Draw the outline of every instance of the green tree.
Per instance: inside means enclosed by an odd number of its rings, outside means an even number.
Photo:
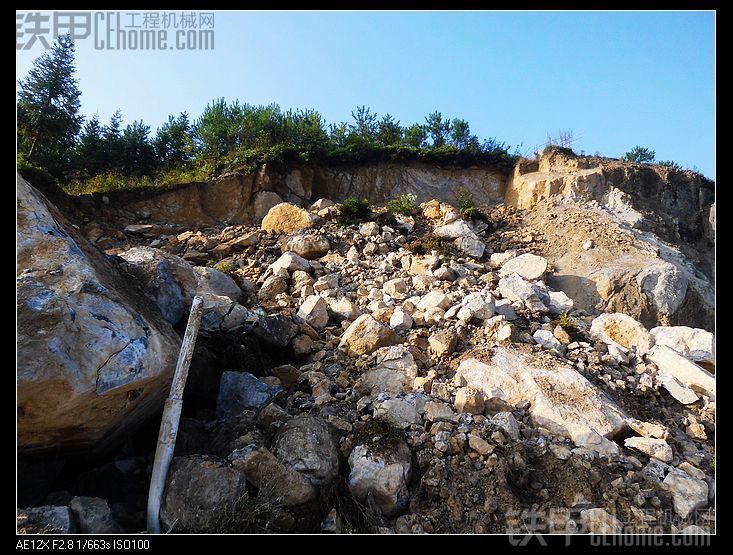
[[[81,132],[76,150],[76,167],[82,174],[88,177],[94,176],[104,172],[108,166],[107,156],[108,154],[105,141],[105,127],[101,124],[97,115],[95,115],[85,123]]]
[[[153,141],[153,145],[157,158],[164,167],[172,167],[181,166],[188,163],[192,159],[194,152],[194,144],[192,136],[192,127],[187,113],[183,112],[177,117],[169,116],[168,121],[162,125]]]
[[[202,157],[213,161],[217,163],[223,156],[237,145],[238,119],[241,123],[241,108],[237,102],[230,108],[225,99],[221,98],[208,105],[194,127],[194,137]]]
[[[432,141],[432,148],[438,148],[445,145],[450,135],[451,127],[450,121],[444,121],[440,112],[436,111],[426,116],[426,129]]]
[[[625,154],[623,158],[627,162],[640,164],[647,163],[652,163],[656,157],[655,151],[637,145],[632,149]]]
[[[378,123],[377,140],[380,144],[387,146],[400,144],[402,140],[403,130],[399,122],[394,119],[390,114],[386,114]]]
[[[365,106],[357,107],[356,112],[352,112],[352,117],[355,123],[349,126],[349,134],[347,138],[347,143],[353,144],[360,147],[367,147],[375,144],[378,128],[377,115],[370,112],[370,109]]]
[[[18,118],[18,150],[25,155],[26,159],[40,164],[56,175],[60,175],[64,170],[68,171],[76,137],[84,119],[79,115],[80,103],[80,92],[75,74],[74,43],[69,35],[63,35],[58,37],[52,48],[35,60],[26,78],[18,82],[19,87],[17,104]]]
[[[407,146],[414,148],[422,148],[426,146],[427,138],[427,132],[424,126],[416,123],[405,129],[403,136],[403,143]]]
[[[480,145],[477,137],[471,134],[469,123],[465,120],[456,118],[452,120],[452,124],[450,133],[452,145],[459,149],[471,151],[476,151],[480,150]]]
[[[155,171],[157,166],[154,146],[149,139],[149,135],[150,127],[146,125],[141,121],[136,121],[126,127],[121,137],[122,151],[122,173],[126,176],[142,177],[143,176],[151,176]]]

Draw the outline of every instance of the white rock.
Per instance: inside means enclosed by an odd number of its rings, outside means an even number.
[[[336,299],[332,298],[328,300],[328,309],[335,319],[341,321],[346,320],[353,321],[361,315],[361,310],[351,301],[345,297],[337,298]]]
[[[455,239],[454,242],[455,246],[465,254],[473,258],[480,259],[484,254],[486,247],[485,243],[475,236],[468,236]]]
[[[626,425],[626,417],[616,405],[575,370],[558,361],[553,368],[547,368],[547,361],[543,361],[543,368],[534,362],[532,356],[502,347],[497,347],[489,365],[474,359],[462,360],[454,379],[459,386],[468,386],[482,391],[487,399],[498,398],[512,405],[525,401],[530,401],[530,412],[534,423],[548,429],[551,433],[572,439],[578,446],[588,446],[599,452],[612,453],[619,450],[616,444],[607,439],[622,430]]]
[[[561,343],[557,339],[551,331],[539,329],[533,334],[533,338],[536,343],[547,349],[556,351],[561,352],[563,347]]]
[[[409,493],[408,486],[411,476],[411,451],[404,441],[400,440],[395,447],[387,449],[378,449],[365,445],[357,445],[351,452],[349,459],[350,472],[348,482],[351,492],[355,498],[367,504],[371,497],[383,514],[388,517],[395,517],[405,510],[409,501]]]
[[[359,228],[359,232],[362,236],[367,237],[375,236],[379,235],[380,231],[379,225],[375,222],[367,222],[362,224],[361,224]]]
[[[699,397],[693,390],[685,386],[673,376],[669,374],[660,374],[657,379],[667,391],[678,401],[683,404],[691,404],[698,401]]]
[[[281,255],[274,263],[270,265],[269,269],[276,275],[280,269],[290,272],[297,270],[308,272],[311,269],[308,261],[294,252],[286,252]]]
[[[581,522],[590,533],[597,534],[620,534],[623,529],[622,523],[614,516],[609,513],[604,509],[600,508],[594,508],[581,511],[580,516]]]
[[[450,301],[446,294],[439,290],[432,290],[422,297],[417,305],[417,309],[423,311],[427,311],[428,309],[437,308],[444,310],[448,309],[451,305]]]
[[[382,288],[384,292],[392,297],[397,299],[401,299],[405,297],[407,292],[407,282],[402,278],[396,278],[387,281],[384,283]]]
[[[518,251],[513,249],[504,252],[496,253],[491,254],[489,261],[490,267],[495,269],[500,268],[503,264],[509,260],[518,256]]]
[[[713,334],[707,330],[682,326],[654,327],[650,332],[654,339],[656,345],[664,345],[673,349],[690,360],[697,362],[705,362],[714,364],[715,360],[715,339]]]
[[[566,295],[563,291],[548,291],[549,297],[550,298],[549,307],[551,313],[557,315],[564,313],[562,312],[568,313],[574,309],[574,301]]]
[[[606,313],[600,315],[593,320],[591,324],[590,333],[593,338],[607,344],[615,343],[626,349],[634,348],[639,354],[646,354],[651,348],[654,343],[654,339],[644,326],[633,318],[623,313]]]
[[[465,296],[461,303],[461,308],[458,313],[458,319],[464,321],[469,321],[473,319],[484,321],[490,318],[494,315],[495,305],[494,299],[489,291],[471,293]]]
[[[655,458],[666,463],[671,463],[673,458],[673,453],[671,448],[665,440],[646,437],[629,437],[624,442],[625,447],[635,450],[649,457]]]
[[[314,295],[306,298],[296,315],[317,330],[323,329],[328,323],[328,304],[324,298],[319,296]]]
[[[548,312],[547,306],[541,299],[538,290],[516,273],[512,273],[500,279],[498,289],[502,297],[511,301],[523,304],[526,308],[532,312],[541,313]]]
[[[515,273],[527,280],[540,280],[547,270],[548,263],[545,258],[530,253],[526,253],[511,259],[503,264],[499,273],[504,276]]]
[[[715,396],[715,377],[703,368],[687,359],[679,353],[664,345],[655,345],[647,357],[658,367],[660,374],[667,374],[672,376],[678,380],[687,387],[695,391],[706,395],[714,400]]]
[[[445,239],[455,239],[463,237],[475,237],[475,234],[464,219],[458,219],[447,225],[440,226],[434,230],[434,234],[438,237]]]
[[[403,310],[401,309],[396,309],[390,318],[390,327],[397,331],[404,332],[410,330],[414,324],[412,316]]]

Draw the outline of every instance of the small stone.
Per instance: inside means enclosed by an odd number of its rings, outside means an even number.
[[[459,413],[479,414],[483,414],[484,410],[484,400],[483,393],[476,389],[469,387],[461,387],[456,391],[454,405],[456,409]]]
[[[655,458],[663,462],[668,463],[672,462],[673,456],[672,450],[665,440],[645,437],[629,437],[624,442],[625,447],[635,450],[649,457]]]
[[[480,455],[483,456],[488,455],[493,452],[493,446],[485,440],[478,436],[471,434],[468,437],[469,447]]]
[[[296,315],[317,330],[323,329],[328,323],[328,303],[323,297],[314,295],[306,298]]]

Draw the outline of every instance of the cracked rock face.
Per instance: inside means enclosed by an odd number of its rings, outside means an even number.
[[[99,448],[114,440],[116,432],[133,429],[159,407],[174,368],[180,341],[166,321],[128,289],[113,266],[90,248],[87,242],[43,196],[19,176],[17,193],[18,221],[17,297],[18,337],[17,341],[18,447],[20,452],[75,448]]]

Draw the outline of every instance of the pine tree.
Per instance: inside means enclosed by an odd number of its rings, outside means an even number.
[[[83,120],[79,113],[80,105],[80,91],[75,76],[74,43],[69,35],[58,37],[51,50],[38,58],[34,63],[27,77],[19,82],[18,103],[18,152],[24,154],[27,160],[41,165],[57,175],[68,170],[70,159],[75,141]]]

